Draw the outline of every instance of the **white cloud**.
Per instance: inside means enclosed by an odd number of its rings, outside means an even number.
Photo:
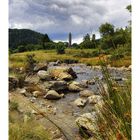
[[[125,0],[121,1],[115,0],[87,0],[89,1],[81,0],[28,0],[10,0],[9,3],[9,17],[10,27],[15,28],[28,28],[41,32],[50,34],[52,37],[54,34],[54,39],[58,39],[56,40],[62,39],[62,35],[60,38],[58,34],[63,35],[69,33],[67,32],[72,32],[73,36],[74,34],[74,39],[78,38],[82,38],[83,35],[89,32],[97,33],[98,32],[98,28],[101,24],[106,22],[110,22],[116,26],[118,27],[122,27],[126,26],[129,19],[130,19],[130,15],[128,11],[125,9],[128,4],[130,4],[130,0]],[[64,40],[66,40],[67,36],[63,36],[63,39]],[[56,38],[55,34],[57,34]]]

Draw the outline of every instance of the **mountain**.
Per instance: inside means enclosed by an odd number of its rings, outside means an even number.
[[[42,39],[44,36],[44,34],[39,33],[35,31],[28,29],[9,29],[9,47],[11,50],[15,49],[20,45],[35,44],[40,44]]]

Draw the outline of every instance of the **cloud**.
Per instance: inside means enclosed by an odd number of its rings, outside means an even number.
[[[121,1],[115,0],[86,0],[88,1],[82,0],[29,0],[9,0],[9,24],[10,28],[28,28],[44,33],[48,33],[51,37],[52,39],[59,40],[66,40],[68,32],[72,32],[74,40],[75,39],[80,38],[87,33],[98,33],[98,28],[102,23],[109,22],[113,24],[117,27],[123,27],[127,25],[128,20],[130,20],[130,15],[126,9],[125,8],[126,6],[130,4],[130,0],[125,0]]]

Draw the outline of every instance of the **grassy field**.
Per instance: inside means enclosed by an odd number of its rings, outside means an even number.
[[[99,65],[99,62],[101,57],[107,60],[107,59],[109,55],[90,56],[89,56],[93,51],[97,51],[97,49],[82,49],[84,50],[78,49],[66,49],[65,54],[58,54],[57,55],[56,50],[43,50],[27,52],[11,54],[9,56],[9,67],[12,68],[24,67],[26,62],[26,55],[31,54],[35,54],[35,59],[40,62],[48,62],[60,60],[64,61],[65,60],[76,60],[81,63],[84,63],[90,65]],[[107,64],[111,64],[109,65],[119,67],[123,66],[127,66],[131,65],[131,56],[126,56],[117,60],[107,61]],[[84,53],[88,56],[80,56],[80,57],[78,56],[82,54]]]

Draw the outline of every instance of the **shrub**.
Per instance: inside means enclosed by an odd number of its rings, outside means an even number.
[[[34,68],[37,62],[34,57],[36,56],[33,54],[28,54],[30,55],[26,55],[26,61],[25,72],[28,74],[32,74],[34,70]]]
[[[57,45],[56,50],[57,54],[65,54],[65,45],[61,42],[60,41]]]

